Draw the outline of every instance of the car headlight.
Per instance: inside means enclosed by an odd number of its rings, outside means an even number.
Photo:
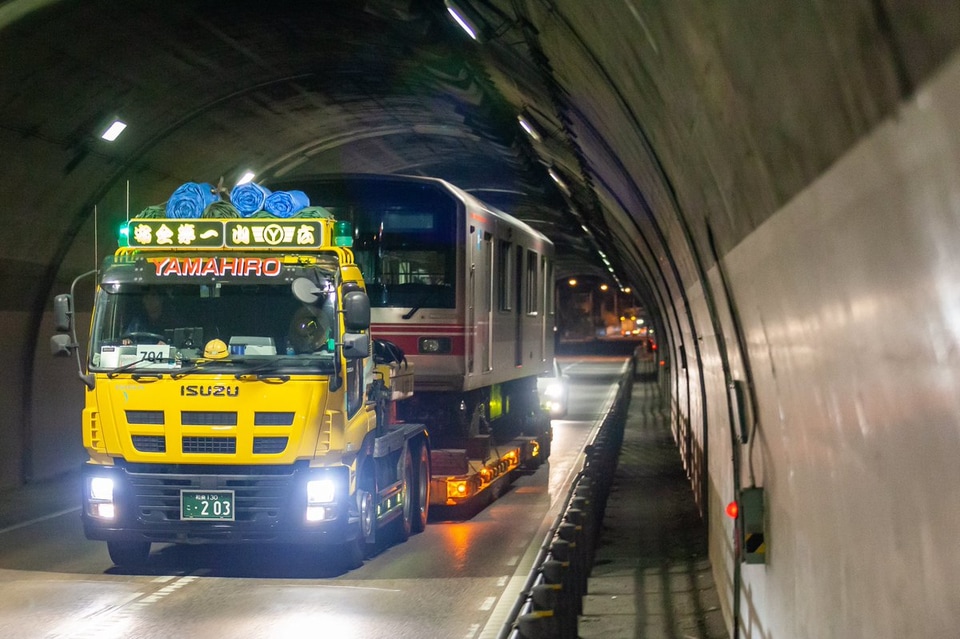
[[[563,388],[564,386],[562,382],[556,380],[549,383],[546,388],[544,392],[546,397],[554,399],[562,397],[563,393]]]

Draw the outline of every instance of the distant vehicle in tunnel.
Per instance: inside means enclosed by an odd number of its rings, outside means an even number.
[[[558,361],[554,358],[550,371],[538,377],[538,389],[541,405],[549,414],[551,418],[560,418],[565,417],[568,411],[569,385],[569,379],[563,372]]]

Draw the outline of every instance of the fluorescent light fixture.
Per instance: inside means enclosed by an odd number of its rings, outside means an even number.
[[[551,178],[558,186],[562,190],[569,195],[569,189],[566,184],[554,170],[555,169],[549,168],[548,172]]]
[[[250,182],[257,176],[253,172],[248,170],[243,174],[237,182],[235,186],[239,186]]]
[[[116,120],[101,134],[101,138],[107,141],[111,142],[115,141],[126,128],[127,124],[119,120]]]
[[[477,29],[463,13],[461,9],[458,8],[449,1],[451,0],[445,0],[445,4],[449,13],[461,28],[474,40],[478,40]]]
[[[541,141],[541,137],[537,130],[533,126],[523,115],[518,115],[517,119],[520,125],[523,129],[534,141],[539,142]]]

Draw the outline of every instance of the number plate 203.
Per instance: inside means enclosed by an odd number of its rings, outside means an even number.
[[[234,491],[219,491],[181,490],[181,520],[207,520],[230,521],[235,521],[234,498]]]

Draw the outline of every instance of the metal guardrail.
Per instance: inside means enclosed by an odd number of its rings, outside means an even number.
[[[566,498],[565,506],[549,530],[529,576],[497,639],[576,639],[578,635],[578,620],[592,567],[602,521],[623,439],[625,421],[637,365],[635,356],[630,361],[628,371],[620,381],[616,398],[592,441],[585,448],[586,458]]]

